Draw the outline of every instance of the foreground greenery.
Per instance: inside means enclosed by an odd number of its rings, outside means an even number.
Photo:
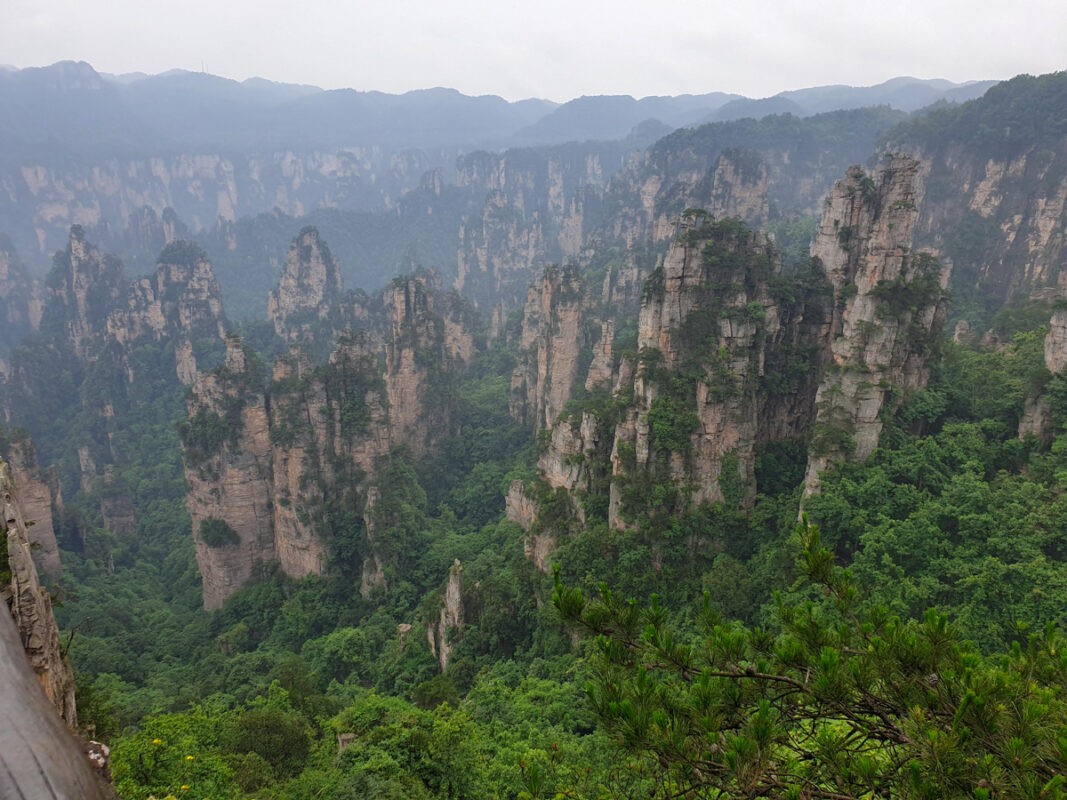
[[[554,603],[564,617],[597,636],[589,695],[593,709],[621,747],[658,765],[657,794],[662,797],[910,798],[991,797],[1067,797],[1067,652],[1053,625],[995,658],[983,658],[944,616],[929,610],[921,620],[905,620],[864,600],[849,573],[835,566],[833,554],[821,544],[817,526],[805,524],[799,530],[804,587],[822,590],[823,597],[792,605],[780,600],[774,615],[775,632],[724,621],[706,602],[693,632],[675,627],[656,598],[647,609],[619,599],[604,586],[597,601],[588,601],[581,591],[557,586]]]

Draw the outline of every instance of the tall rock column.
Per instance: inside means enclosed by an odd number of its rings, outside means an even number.
[[[680,502],[746,504],[754,497],[754,467],[762,398],[759,389],[766,353],[781,328],[779,309],[768,292],[768,281],[778,270],[778,257],[768,239],[734,220],[713,221],[700,214],[688,217],[660,267],[647,279],[638,325],[639,364],[633,383],[634,403],[617,426],[613,451],[609,525],[624,528],[624,497],[646,495],[652,483],[668,481],[677,490]]]
[[[262,377],[252,364],[239,339],[229,338],[224,366],[212,373],[198,375],[188,403],[188,419],[181,429],[187,487],[187,505],[192,521],[197,560],[203,580],[204,608],[216,609],[251,577],[258,562],[274,561],[275,551],[271,505],[271,444]]]
[[[267,316],[272,321],[278,336],[289,342],[306,342],[313,338],[315,325],[332,320],[337,323],[340,299],[343,290],[339,266],[315,227],[310,226],[303,228],[290,245],[285,265],[278,285],[269,296]]]
[[[578,372],[581,345],[582,305],[581,287],[576,272],[572,269],[549,267],[544,273],[540,281],[530,287],[524,312],[520,345],[525,355],[514,371],[511,380],[510,412],[519,421],[533,424],[537,430],[551,428],[570,398]]]
[[[926,358],[944,320],[943,292],[949,274],[932,255],[912,250],[913,233],[924,198],[925,164],[911,157],[893,157],[874,179],[855,166],[832,189],[810,253],[820,260],[834,291],[835,303],[830,327],[828,357],[816,398],[816,416],[805,480],[805,495],[819,491],[821,474],[837,462],[866,459],[878,445],[884,410],[893,397],[923,388],[929,379]]]
[[[56,254],[47,282],[50,292],[42,319],[42,327],[52,327],[45,332],[59,334],[70,341],[76,354],[83,359],[89,355],[93,337],[103,332],[103,324],[111,310],[120,304],[125,292],[122,263],[112,256],[104,254],[86,240],[83,228],[79,224],[71,227],[67,250]]]

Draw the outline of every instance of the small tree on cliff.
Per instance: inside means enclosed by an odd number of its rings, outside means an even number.
[[[797,606],[778,605],[779,634],[721,621],[704,605],[695,635],[682,635],[654,597],[647,609],[619,599],[604,587],[595,601],[557,582],[554,603],[566,621],[596,636],[592,659],[596,674],[587,691],[600,721],[625,749],[646,759],[658,773],[662,797],[755,798],[1065,798],[1067,787],[1067,646],[1053,628],[995,658],[983,658],[959,638],[945,618],[931,611],[920,621],[899,619],[882,608],[865,605],[846,571],[836,567],[815,526],[800,526],[801,568],[812,598]]]

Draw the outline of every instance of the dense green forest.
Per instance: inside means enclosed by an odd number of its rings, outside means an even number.
[[[914,257],[916,281],[882,279],[868,294],[887,308],[855,333],[866,342],[897,324],[915,343],[924,387],[909,393],[887,385],[877,446],[867,459],[837,463],[805,497],[805,467],[827,430],[795,425],[792,396],[816,398],[814,376],[848,371],[804,336],[834,326],[860,290],[842,277],[836,289],[806,248],[819,229],[812,217],[772,210],[773,241],[735,219],[691,209],[680,242],[711,277],[693,291],[695,312],[678,325],[674,365],[662,351],[638,350],[637,310],[665,300],[665,269],[650,266],[669,243],[593,241],[579,264],[547,271],[542,339],[563,338],[564,313],[598,312],[574,325],[577,359],[590,372],[592,342],[613,324],[616,374],[627,363],[657,391],[647,408],[649,469],[637,471],[637,445],[608,438],[634,407],[633,386],[576,383],[556,422],[600,425],[591,445],[560,460],[564,468],[592,467],[588,487],[571,495],[542,478],[554,430],[518,420],[516,376],[535,346],[523,308],[481,309],[435,285],[429,271],[343,298],[357,309],[339,337],[340,311],[302,308],[292,316],[309,333],[306,369],[276,319],[229,324],[207,299],[194,306],[176,275],[206,262],[206,252],[182,243],[164,249],[157,278],[126,285],[116,258],[101,258],[83,306],[61,302],[80,228],[54,262],[42,326],[13,349],[0,398],[63,496],[55,505],[64,576],[50,588],[77,681],[80,725],[86,735],[111,744],[113,784],[124,800],[372,798],[1065,798],[1067,786],[1067,379],[1047,367],[1046,340],[1061,304],[1048,289],[1000,298],[939,283],[936,258]],[[247,410],[258,404],[267,446],[310,449],[336,403],[338,431],[297,487],[318,500],[293,516],[326,535],[323,573],[296,579],[264,560],[218,610],[207,611],[196,549],[226,551],[242,541],[225,519],[194,520],[187,506],[187,476],[198,468],[208,477],[240,443]],[[728,148],[737,169],[761,167],[755,147],[778,147],[816,163],[827,143],[875,139],[902,115],[880,109],[707,126],[676,132],[653,147],[647,168],[670,171]],[[1018,147],[1015,133],[1046,148],[1063,130],[1030,113],[1029,98],[1057,99],[1063,79],[1027,79],[990,91],[990,103],[936,109],[895,129],[899,140],[943,141],[971,127],[982,159]],[[784,422],[756,443],[751,487],[740,469],[739,447],[723,455],[716,502],[694,502],[678,477],[688,466],[701,407],[757,396],[778,402]],[[405,346],[434,416],[426,449],[392,445],[364,475],[342,458],[381,418],[386,369],[398,369]],[[275,214],[240,223],[241,247],[218,258],[245,317],[285,244],[287,217]],[[446,205],[421,189],[376,236],[345,248],[387,251],[398,235],[438,256],[472,198],[452,187],[463,204],[423,225],[403,216],[420,202]],[[133,333],[123,303],[157,291],[160,318],[194,320],[183,329]],[[971,270],[998,218],[986,216],[978,234],[946,233],[944,253]],[[439,649],[452,580],[462,577],[462,619],[448,631],[447,667]],[[520,485],[538,512],[525,529],[505,514],[505,500]],[[219,412],[192,409],[207,390],[181,373],[189,357],[220,400]],[[831,233],[854,269],[861,236],[847,225]],[[865,175],[852,199],[882,213],[878,184]],[[338,340],[355,349],[376,337],[387,344],[347,360],[326,355]],[[620,190],[594,208],[600,233],[626,193]],[[443,345],[470,333],[469,357],[442,355]],[[765,361],[743,336],[781,344]],[[944,202],[948,178],[932,179],[934,200]],[[539,540],[552,542],[543,565],[531,555]],[[239,373],[225,360],[228,347],[248,363]],[[617,499],[626,524],[608,525]],[[856,445],[844,427],[834,446]],[[382,579],[365,580],[373,556]],[[132,531],[108,522],[125,514]],[[336,214],[338,236],[351,215]]]
[[[801,473],[787,454],[767,453],[761,468],[761,483],[771,488],[747,515],[712,506],[663,525],[619,533],[601,523],[573,531],[553,555],[562,587],[530,568],[518,527],[501,519],[501,497],[512,478],[530,474],[537,444],[506,415],[507,372],[514,357],[504,348],[487,353],[457,388],[459,434],[445,441],[436,457],[417,465],[398,453],[389,468],[383,511],[398,578],[385,593],[363,600],[340,551],[332,577],[295,580],[268,573],[211,615],[200,611],[199,580],[189,538],[175,428],[180,409],[135,403],[127,436],[130,468],[119,477],[133,491],[140,525],[134,542],[83,523],[64,540],[67,570],[58,611],[78,673],[82,724],[114,745],[114,777],[122,797],[332,797],[643,796],[684,791],[685,750],[665,739],[677,725],[692,748],[694,719],[658,716],[696,713],[676,679],[641,689],[643,656],[620,653],[608,637],[574,640],[556,607],[578,590],[597,597],[610,585],[613,612],[634,615],[627,624],[638,649],[694,646],[700,636],[716,637],[705,657],[743,669],[785,646],[798,631],[826,630],[825,642],[797,644],[820,670],[829,653],[855,649],[827,620],[842,612],[815,592],[795,529]],[[933,613],[948,657],[991,672],[981,680],[1000,685],[1044,652],[1040,680],[1063,689],[1065,663],[1045,627],[1063,626],[1067,579],[1066,433],[1045,442],[1015,436],[1025,402],[1037,392],[1048,392],[1061,430],[1067,390],[1043,368],[1043,329],[1009,330],[1028,314],[1004,314],[1006,347],[943,343],[932,383],[898,409],[871,460],[837,470],[804,506],[826,544],[862,588],[848,599],[892,647],[902,647],[883,626]],[[432,617],[441,577],[457,557],[477,597],[447,672],[441,675],[419,629],[398,627]],[[912,753],[920,773],[890,772],[873,743],[849,752],[863,763],[834,764],[854,790],[867,779],[872,791],[914,778],[914,796],[948,796],[929,762]],[[794,743],[779,710],[766,735],[782,746],[826,749],[850,731],[816,727],[835,715],[818,703],[809,710],[812,741]],[[760,693],[730,698],[734,714],[746,714],[729,746],[739,749],[764,708]],[[1045,703],[1029,737],[1062,737],[1063,707]],[[724,755],[707,783],[738,793],[743,766]],[[664,712],[618,698],[651,690]],[[828,786],[845,779],[811,770],[803,780]],[[95,511],[75,494],[67,505],[90,519]],[[638,598],[642,605],[618,607],[614,598]],[[992,786],[1008,780],[990,765]],[[667,617],[678,627],[664,642]],[[806,608],[807,623],[787,610]],[[707,665],[672,667],[700,673]]]

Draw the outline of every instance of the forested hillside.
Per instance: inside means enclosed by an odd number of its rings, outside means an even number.
[[[39,567],[54,594],[64,650],[76,670],[78,726],[111,747],[111,774],[120,798],[883,797],[1056,798],[1067,792],[1067,313],[1063,280],[1067,73],[1000,83],[979,100],[906,114],[885,107],[725,121],[677,130],[647,147],[636,139],[467,154],[399,196],[390,211],[264,215],[197,233],[174,214],[146,215],[130,264],[111,252],[105,225],[72,227],[44,282],[33,280],[11,241],[0,236],[3,455],[17,484]],[[384,275],[344,260],[356,251],[397,268]]]

